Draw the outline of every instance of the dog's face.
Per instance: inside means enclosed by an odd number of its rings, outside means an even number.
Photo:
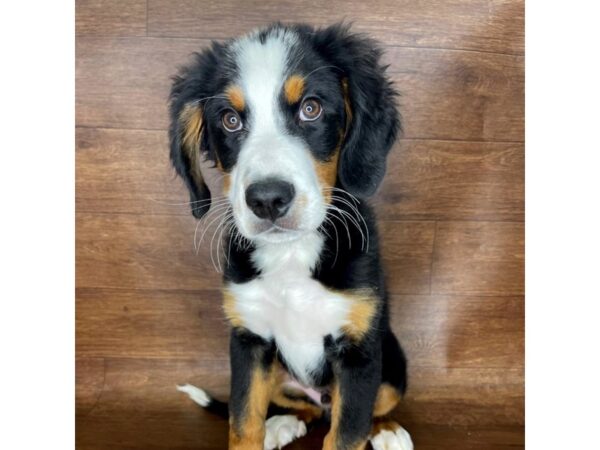
[[[385,172],[385,159],[399,127],[398,115],[394,103],[395,94],[379,62],[380,53],[372,41],[349,33],[347,28],[337,26],[317,31],[305,26],[275,26],[223,44],[218,44],[198,55],[195,64],[185,69],[175,80],[171,95],[171,159],[190,190],[193,210],[198,218],[207,210],[201,202],[210,199],[210,194],[202,179],[198,164],[202,152],[223,172],[225,196],[231,205],[235,222],[240,233],[253,242],[285,242],[316,230],[323,223],[334,189],[343,189],[358,197],[373,194]]]

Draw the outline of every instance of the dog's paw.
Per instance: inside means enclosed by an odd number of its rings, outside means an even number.
[[[413,444],[410,435],[403,427],[399,427],[395,430],[388,430],[386,429],[382,430],[376,435],[370,439],[373,450],[413,450]]]
[[[266,422],[266,431],[264,445],[264,449],[267,450],[281,449],[282,447],[303,436],[307,433],[307,429],[305,423],[293,415],[277,415],[269,418]]]

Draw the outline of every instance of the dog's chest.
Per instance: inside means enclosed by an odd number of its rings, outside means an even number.
[[[254,260],[258,264],[264,263],[263,275],[249,282],[241,284],[231,284],[227,287],[232,295],[235,311],[243,326],[267,340],[274,339],[281,354],[287,365],[302,382],[310,385],[312,373],[321,368],[324,361],[324,337],[330,334],[336,337],[340,334],[340,329],[347,323],[350,306],[348,300],[341,295],[328,289],[316,280],[311,278],[311,262],[306,253],[310,249],[294,246],[281,253],[262,253]]]

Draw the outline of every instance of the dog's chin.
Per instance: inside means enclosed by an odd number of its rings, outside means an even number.
[[[274,227],[254,237],[254,242],[268,244],[282,244],[292,242],[302,237],[306,232],[299,230],[291,230],[283,229],[278,227]]]
[[[308,231],[289,221],[282,220],[274,223],[269,221],[254,222],[248,226],[241,227],[241,234],[248,240],[257,244],[283,244],[295,241],[306,235]]]

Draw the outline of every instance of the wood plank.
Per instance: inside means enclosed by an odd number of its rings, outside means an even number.
[[[454,426],[432,426],[414,425],[409,428],[416,448],[420,450],[440,450],[440,448],[468,450],[513,450],[525,448],[525,426],[485,426],[481,427],[475,426],[462,427]]]
[[[184,203],[190,199],[181,181],[177,179],[169,161],[168,139],[165,131],[122,130],[77,128],[76,133],[76,208],[78,212],[103,212],[190,215],[190,206]]]
[[[157,360],[107,359],[105,387],[99,403],[89,415],[78,416],[76,442],[77,449],[126,448],[153,449],[158,448],[181,449],[185,448],[222,449],[227,447],[227,421],[207,413],[176,390],[174,386],[188,382],[199,385],[216,395],[224,397],[228,390],[228,362],[192,360]]]
[[[105,373],[105,362],[103,358],[79,358],[79,353],[76,349],[76,407],[76,415],[88,415],[98,403],[104,387]]]
[[[146,0],[78,0],[75,2],[76,10],[76,36],[90,35],[117,36],[146,36]]]
[[[447,426],[465,426],[524,425],[524,370],[505,368],[483,369],[461,369],[409,368],[409,385],[406,397],[395,415],[408,426],[412,423]]]
[[[499,295],[522,295],[524,291],[524,223],[464,222],[440,222],[437,229],[432,271],[432,294]]]
[[[386,271],[387,288],[392,294],[428,294],[430,289],[431,266],[433,247],[435,226],[434,222],[413,222],[381,221],[379,224],[380,248],[384,270]]]
[[[194,291],[171,290],[165,291],[149,290],[101,289],[76,289],[76,352],[79,357],[180,358],[227,361],[229,329],[222,312],[222,297],[217,283],[214,290]]]
[[[522,144],[499,143],[403,140],[395,147],[389,156],[387,174],[382,185],[373,201],[380,219],[413,220],[491,220],[524,221],[524,148]]]
[[[379,0],[364,2],[357,0],[336,0],[321,2],[316,0],[250,1],[242,3],[232,0],[227,0],[216,3],[204,3],[187,0],[168,1],[160,0],[148,0],[148,26],[150,35],[223,39],[230,38],[233,30],[237,33],[242,33],[274,21],[305,22],[315,25],[327,25],[342,20],[352,22],[355,30],[368,33],[388,45],[481,50],[491,52],[524,53],[524,5],[522,0],[457,0],[447,1],[431,0],[416,2],[409,1]]]
[[[79,37],[76,42],[76,124],[86,126],[156,129],[166,129],[168,124],[168,110],[167,101],[171,82],[170,78],[177,72],[177,68],[190,60],[191,53],[199,50],[208,45],[208,41],[156,39],[148,38],[119,38]]]
[[[389,300],[392,328],[396,333],[407,355],[411,367],[463,368],[500,368],[504,367],[517,368],[524,367],[524,297],[481,297],[459,296],[400,296],[392,295]]]
[[[523,117],[524,107],[524,57],[469,52],[426,49],[394,48],[387,55],[392,76],[403,95],[401,99],[406,138],[429,139],[523,141],[524,133]],[[171,77],[179,66],[188,62],[191,52],[201,50],[208,41],[181,39],[116,38],[81,37],[77,40],[76,83],[76,122],[78,126],[120,128],[166,129],[168,125],[167,100]]]
[[[390,65],[391,76],[401,94],[400,102],[406,138],[514,141],[522,142],[524,138],[524,57],[431,49],[415,49],[393,48],[387,50],[386,59]]]
[[[105,287],[151,289],[174,289],[195,290],[212,289],[220,285],[220,275],[214,271],[210,256],[209,245],[212,232],[208,232],[198,254],[194,250],[194,232],[196,223],[191,215],[180,216],[99,215],[80,213],[76,215],[76,287]]]
[[[87,416],[79,415],[77,423],[77,448],[190,448],[217,449],[226,448],[227,422],[207,413],[175,390],[175,385],[187,382],[203,387],[218,398],[228,399],[229,374],[226,363],[197,360],[163,360],[107,359],[105,386],[97,406]],[[524,407],[522,370],[490,369],[462,369],[448,370],[413,368],[408,395],[395,415],[413,434],[417,443],[426,438],[422,435],[424,428],[441,427],[448,434],[454,428],[455,439],[472,428],[477,434],[466,448],[475,448],[474,443],[494,443],[494,430],[518,426],[522,433]],[[318,448],[325,429],[319,428],[289,448]],[[518,442],[518,434],[513,432],[511,438]]]

